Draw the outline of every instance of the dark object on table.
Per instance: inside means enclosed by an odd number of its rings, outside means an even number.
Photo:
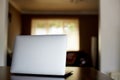
[[[77,56],[75,61],[74,66],[86,67],[90,67],[92,65],[90,55],[87,53],[83,51],[79,51],[81,52],[77,53]]]
[[[65,74],[65,79],[72,75],[73,73],[73,71],[70,72]]]
[[[11,61],[12,59],[11,54],[8,54],[7,52],[7,66],[11,66]]]
[[[78,51],[80,52],[71,52],[67,53],[67,64],[65,65],[69,66],[73,66],[86,67],[91,67],[92,63],[91,64],[91,59],[90,54],[87,53],[83,51]]]

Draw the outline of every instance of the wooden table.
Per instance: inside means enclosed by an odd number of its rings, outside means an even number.
[[[66,80],[108,80],[112,80],[110,77],[100,72],[95,69],[91,68],[87,68],[86,66],[86,68],[74,67],[66,67],[66,72],[74,71],[73,72],[73,74],[67,78],[66,79]],[[6,67],[0,67],[0,80],[65,80],[65,79],[66,78],[59,78],[45,77],[31,76],[17,76],[10,74],[10,68]]]

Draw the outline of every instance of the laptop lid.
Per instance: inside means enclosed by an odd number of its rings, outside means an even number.
[[[22,74],[20,73],[27,74],[37,74],[54,75],[64,75],[65,73],[66,57],[66,49],[67,39],[65,35],[41,35],[27,36],[23,35],[25,36],[17,36],[16,39],[14,49],[12,63],[11,69],[11,73],[18,73]]]

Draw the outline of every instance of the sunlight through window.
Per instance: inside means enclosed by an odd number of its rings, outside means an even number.
[[[79,34],[80,34],[79,31],[79,20],[77,19],[32,19],[32,28],[31,35],[44,35],[59,34],[66,34],[68,39],[67,40],[67,51],[79,51],[79,44],[80,46],[79,41],[80,43]]]

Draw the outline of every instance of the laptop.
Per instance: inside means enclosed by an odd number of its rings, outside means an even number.
[[[64,76],[65,74],[66,58],[67,39],[66,35],[34,35],[30,36],[24,35],[22,36],[17,36],[15,42],[13,54],[11,68],[10,72],[14,74],[27,74],[44,75],[49,75]]]
[[[53,77],[44,77],[32,76],[23,76],[13,75],[9,78],[12,78],[9,80],[65,80],[65,78],[61,78]]]

